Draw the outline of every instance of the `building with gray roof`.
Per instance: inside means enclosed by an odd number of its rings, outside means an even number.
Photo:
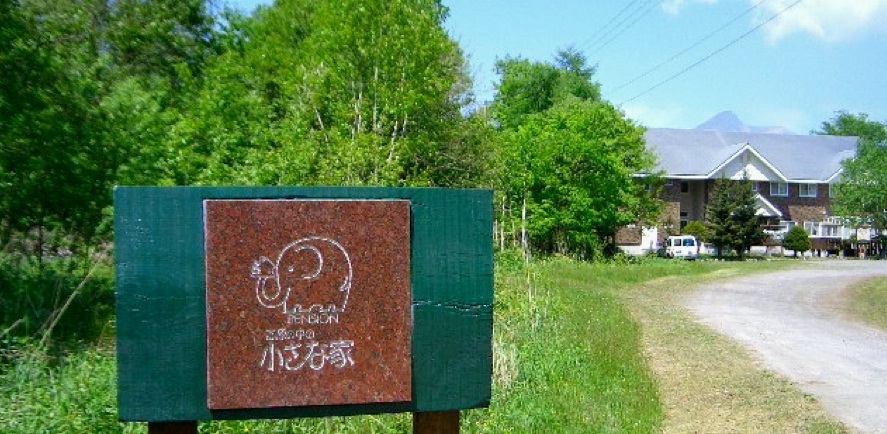
[[[758,211],[775,245],[793,225],[803,225],[810,235],[816,250],[834,249],[849,232],[831,215],[831,200],[834,184],[840,180],[843,160],[854,157],[858,144],[857,137],[771,134],[751,132],[728,132],[709,130],[649,129],[644,136],[649,149],[657,155],[659,167],[666,181],[662,195],[667,207],[659,228],[642,228],[630,227],[620,232],[617,240],[627,251],[657,249],[668,233],[676,233],[691,221],[704,221],[706,208],[716,179],[749,180],[757,193]]]

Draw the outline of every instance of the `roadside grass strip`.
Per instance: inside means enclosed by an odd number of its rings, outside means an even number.
[[[644,353],[658,380],[659,390],[665,411],[662,433],[802,433],[821,434],[850,432],[844,425],[828,415],[814,397],[801,391],[788,380],[767,370],[743,347],[731,340],[695,322],[688,311],[680,305],[681,299],[693,287],[712,280],[714,276],[728,277],[763,271],[774,266],[769,264],[731,264],[709,275],[669,277],[642,284],[621,293],[621,297],[644,327]]]
[[[848,307],[849,312],[853,317],[862,321],[871,326],[887,331],[887,278],[874,278],[865,281],[850,291]]]
[[[503,267],[497,275],[495,331],[494,397],[490,410],[469,411],[464,431],[490,433],[656,433],[661,420],[661,412],[654,379],[645,364],[640,351],[641,329],[612,293],[588,284],[585,278],[593,267],[564,259],[552,259],[533,264],[528,269]]]

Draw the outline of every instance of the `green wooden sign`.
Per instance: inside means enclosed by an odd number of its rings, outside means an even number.
[[[117,187],[114,192],[117,277],[117,335],[120,419],[126,421],[173,421],[307,417],[392,412],[440,412],[487,406],[491,395],[493,270],[492,253],[492,191],[396,188],[199,187]],[[297,379],[312,396],[291,396],[286,382]],[[329,270],[328,299],[307,300],[307,294],[322,294],[321,283],[327,282],[321,270]],[[299,297],[289,292],[304,283],[312,286]],[[309,264],[301,270],[292,266],[291,256]],[[405,284],[403,295],[395,293]]]

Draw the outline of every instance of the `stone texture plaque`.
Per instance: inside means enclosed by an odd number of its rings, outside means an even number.
[[[205,200],[204,204],[206,264],[207,368],[207,405],[210,410],[410,402],[412,392],[411,354],[410,203],[403,200]]]

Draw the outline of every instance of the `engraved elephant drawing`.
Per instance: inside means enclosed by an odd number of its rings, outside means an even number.
[[[307,237],[287,244],[280,252],[275,260],[262,256],[252,264],[250,277],[256,280],[256,296],[259,303],[266,308],[281,308],[284,314],[304,312],[331,313],[340,313],[345,311],[350,293],[353,276],[353,270],[350,255],[338,241],[322,237]]]

